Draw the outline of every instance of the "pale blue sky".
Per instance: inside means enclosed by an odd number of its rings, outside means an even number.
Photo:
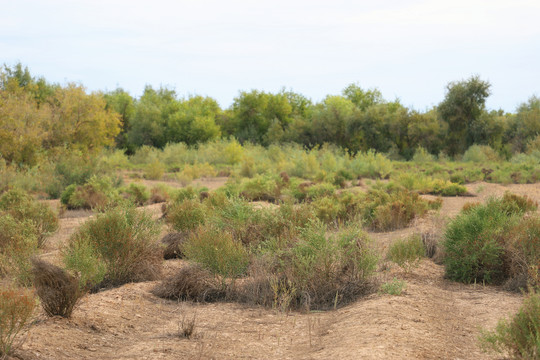
[[[43,76],[53,82],[79,81],[90,90],[114,90],[118,85],[138,97],[146,84],[174,88],[179,95],[200,94],[215,97],[223,107],[228,107],[240,90],[258,89],[275,92],[284,86],[317,101],[329,94],[338,94],[350,83],[357,82],[364,88],[378,87],[387,99],[399,98],[403,104],[423,111],[443,100],[446,83],[476,74],[492,83],[492,93],[487,107],[514,111],[517,105],[535,94],[540,96],[540,0],[457,0],[445,1],[395,0],[369,1],[221,0],[181,1],[85,0],[0,0],[0,63],[14,64],[17,60],[28,66],[33,74]]]

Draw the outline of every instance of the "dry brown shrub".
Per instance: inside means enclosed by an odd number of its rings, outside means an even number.
[[[207,270],[197,264],[190,264],[183,267],[174,275],[164,280],[151,290],[152,294],[162,298],[185,301],[197,301],[202,302],[206,301],[210,302],[224,299],[226,294],[218,280]]]
[[[44,310],[49,316],[55,316],[70,317],[74,308],[80,299],[85,293],[79,289],[79,282],[77,278],[71,275],[61,268],[37,258],[32,258],[32,271],[34,278],[34,285]]]
[[[442,239],[443,241],[444,230],[446,226],[447,219],[442,216],[434,216],[429,219],[428,223],[423,226],[422,225],[421,236],[424,247],[426,251],[426,256],[430,258],[437,264],[442,264],[444,257],[444,251],[441,245]]]
[[[167,201],[169,198],[168,192],[167,194],[165,190],[164,190],[158,187],[155,187],[151,189],[151,194],[150,198],[148,202],[151,204],[159,203],[163,203]]]
[[[209,192],[205,191],[203,191],[199,193],[199,199],[201,202],[206,199],[210,197],[210,196]]]
[[[35,308],[36,302],[34,297],[30,290],[13,288],[3,285],[0,288],[0,359],[5,359],[18,347],[27,339],[23,335],[28,329],[29,324]]]
[[[464,212],[470,211],[472,209],[481,205],[479,202],[468,202],[464,204],[461,211]]]
[[[219,177],[229,177],[231,174],[231,170],[229,169],[223,169],[225,170],[220,170],[217,174],[216,176]]]
[[[181,245],[187,240],[188,236],[185,232],[174,232],[166,234],[161,240],[161,244],[165,245],[164,254],[164,259],[169,260],[167,259],[182,258],[185,256],[184,255],[181,249]]]
[[[529,286],[540,289],[540,216],[535,213],[530,215],[525,215],[523,219],[508,231],[508,239],[505,243],[507,270],[509,279],[505,284],[505,288],[512,291],[519,291],[526,290]]]

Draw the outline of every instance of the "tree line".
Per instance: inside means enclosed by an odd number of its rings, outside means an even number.
[[[471,145],[488,145],[504,157],[540,146],[540,98],[533,96],[518,107],[514,113],[487,109],[485,104],[491,90],[490,83],[476,76],[447,84],[444,100],[425,112],[406,107],[397,100],[385,100],[378,89],[363,89],[357,84],[348,85],[339,95],[329,95],[317,104],[300,94],[284,89],[276,93],[254,90],[240,92],[229,108],[222,109],[214,98],[201,96],[179,97],[173,89],[147,87],[138,99],[121,88],[108,92],[87,92],[83,85],[73,84],[62,85],[49,83],[43,78],[34,77],[20,64],[11,67],[5,65],[0,73],[0,156],[9,163],[33,164],[40,152],[69,148],[91,151],[107,147],[117,147],[131,154],[144,144],[162,149],[168,143],[183,143],[194,145],[224,137],[233,137],[242,143],[248,142],[265,146],[275,143],[299,143],[309,149],[327,143],[338,145],[352,154],[371,149],[409,160],[419,147],[435,155],[443,153],[452,157],[462,154]]]

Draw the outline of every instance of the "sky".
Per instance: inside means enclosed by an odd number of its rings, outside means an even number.
[[[179,96],[202,95],[213,97],[226,109],[242,91],[257,90],[276,92],[284,88],[300,93],[316,102],[328,95],[340,94],[347,85],[356,83],[363,88],[378,88],[387,100],[399,99],[402,104],[421,111],[431,108],[443,100],[448,82],[463,80],[475,75],[490,82],[492,94],[487,101],[487,108],[513,112],[519,104],[540,92],[540,0],[404,0],[310,1],[288,0],[180,0],[176,1],[154,0],[0,0],[0,64],[12,65],[18,62],[29,67],[31,73],[62,84],[69,82],[81,83],[90,91],[111,91],[120,86],[138,98],[146,86],[174,88]]]

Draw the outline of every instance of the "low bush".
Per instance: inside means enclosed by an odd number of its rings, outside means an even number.
[[[33,224],[30,220],[18,221],[9,214],[0,212],[0,276],[4,276],[12,278],[22,285],[31,285],[31,268],[30,259],[38,250],[38,239],[34,230]]]
[[[235,241],[232,235],[227,232],[222,232],[210,227],[200,227],[191,233],[189,239],[182,245],[182,250],[187,259],[198,263],[215,274],[227,278],[234,278],[245,274],[249,261],[249,254],[243,246],[241,242]]]
[[[506,285],[508,289],[520,291],[527,289],[529,287],[540,290],[540,217],[537,213],[523,218],[512,228],[508,231],[505,246],[506,257],[509,262],[508,276],[509,280]]]
[[[405,239],[400,239],[391,244],[388,251],[387,258],[401,267],[408,270],[412,267],[417,265],[422,258],[426,256],[426,251],[421,236],[417,235],[412,235]]]
[[[273,177],[263,176],[257,176],[253,178],[245,181],[240,184],[240,195],[247,200],[252,201],[262,201],[275,202],[280,199],[281,191],[281,185],[279,180]]]
[[[473,145],[469,147],[463,155],[462,160],[466,162],[470,162],[485,163],[492,161],[496,161],[501,160],[499,156],[490,146],[482,145]]]
[[[206,222],[207,215],[206,214],[204,205],[197,199],[187,199],[182,201],[178,201],[168,204],[167,209],[166,220],[175,231],[184,232],[193,230]]]
[[[540,356],[540,293],[530,293],[524,300],[522,307],[514,317],[508,320],[500,320],[493,332],[484,331],[480,338],[482,345],[485,350],[492,350],[501,353],[508,352],[514,359],[538,359]]]
[[[0,358],[4,358],[10,355],[17,346],[20,346],[24,340],[23,334],[27,329],[35,308],[36,302],[31,292],[27,290],[4,287],[0,289]]]
[[[171,189],[163,185],[160,185],[153,187],[150,192],[150,196],[149,201],[150,204],[159,203],[165,202],[169,200],[172,192]]]
[[[319,183],[308,187],[306,190],[307,199],[312,200],[318,199],[319,198],[332,196],[335,192],[336,189],[334,185],[327,183]]]
[[[144,169],[144,176],[146,179],[153,180],[161,180],[165,172],[165,167],[163,164],[156,160],[146,165]]]
[[[279,250],[266,255],[273,257],[272,265],[267,267],[270,281],[270,286],[273,290],[275,299],[290,298],[290,308],[296,308],[305,307],[311,309],[326,309],[344,305],[361,295],[370,292],[373,288],[369,278],[375,269],[378,259],[370,244],[370,240],[364,232],[355,227],[348,227],[334,234],[326,235],[326,226],[319,222],[311,222],[308,226],[301,230],[299,237],[282,246]]]
[[[103,280],[98,284],[92,284],[100,287],[120,285],[129,282],[153,280],[160,274],[163,260],[162,249],[157,240],[160,231],[158,223],[153,220],[151,214],[144,211],[140,211],[129,205],[112,208],[90,220],[84,223],[77,232],[73,234],[64,253],[64,257],[68,267],[82,273],[86,270],[92,269],[92,273],[100,273],[88,260],[94,258],[95,264],[101,264],[106,270]],[[87,261],[75,262],[77,258]]]
[[[109,205],[117,203],[120,199],[119,194],[112,179],[108,177],[101,177],[93,176],[83,185],[69,185],[61,195],[61,202],[70,209],[92,209],[103,210]]]
[[[145,186],[141,184],[131,183],[128,187],[123,190],[125,196],[135,204],[139,206],[142,206],[147,203],[150,198],[150,193]]]
[[[516,223],[515,217],[510,216],[499,206],[500,202],[492,199],[485,204],[470,208],[465,212],[460,213],[454,220],[450,222],[446,231],[444,241],[446,273],[449,278],[466,283],[475,282],[500,282],[504,277],[504,267],[503,258],[504,250],[502,238],[509,227],[510,223]]]
[[[428,211],[440,208],[442,203],[440,200],[432,201],[423,199],[416,193],[397,188],[379,189],[374,188],[369,190],[364,196],[362,208],[362,218],[366,221],[368,226],[375,230],[382,231],[394,230],[408,226],[413,219],[425,215]]]
[[[255,209],[253,205],[244,199],[233,197],[229,199],[224,199],[224,201],[216,206],[211,205],[212,196],[206,204],[208,211],[208,220],[213,227],[219,231],[226,232],[230,234],[234,240],[246,245],[255,245],[266,238],[265,229],[270,230],[267,225],[271,224],[271,219],[263,215],[267,214],[267,210],[263,209]]]
[[[199,264],[189,264],[184,266],[173,275],[163,280],[150,291],[158,297],[174,300],[187,301],[209,301],[217,301],[225,298],[225,292],[219,280]]]
[[[183,232],[174,232],[166,234],[161,240],[161,242],[165,247],[164,252],[164,259],[183,258],[184,256],[182,251],[182,247],[184,243],[189,235]]]
[[[381,285],[380,288],[379,292],[382,293],[397,296],[401,295],[404,290],[405,290],[406,286],[406,282],[402,280],[398,280],[398,279],[394,277],[392,281],[387,282]]]
[[[342,218],[345,210],[344,206],[334,197],[322,197],[312,202],[310,205],[314,210],[317,217],[319,219],[327,224],[338,222],[337,221]]]
[[[42,306],[47,315],[52,316],[70,317],[74,308],[84,293],[79,286],[79,279],[68,273],[64,269],[46,262],[37,258],[32,258],[32,269],[34,284],[37,294],[41,301]]]
[[[536,208],[536,204],[524,197],[507,193],[501,198],[496,199],[491,198],[483,205],[466,206],[462,211],[448,226],[444,236],[445,263],[447,276],[455,280],[467,283],[481,281],[499,283],[513,276],[526,272],[526,268],[538,261],[540,251],[538,239],[538,220],[523,218],[524,214]]]
[[[16,220],[20,222],[25,222],[25,226],[31,227],[36,236],[38,247],[42,247],[45,243],[47,237],[53,233],[58,229],[59,223],[57,214],[47,205],[34,200],[30,195],[23,191],[18,189],[11,189],[4,193],[0,197],[0,211],[10,215]]]

